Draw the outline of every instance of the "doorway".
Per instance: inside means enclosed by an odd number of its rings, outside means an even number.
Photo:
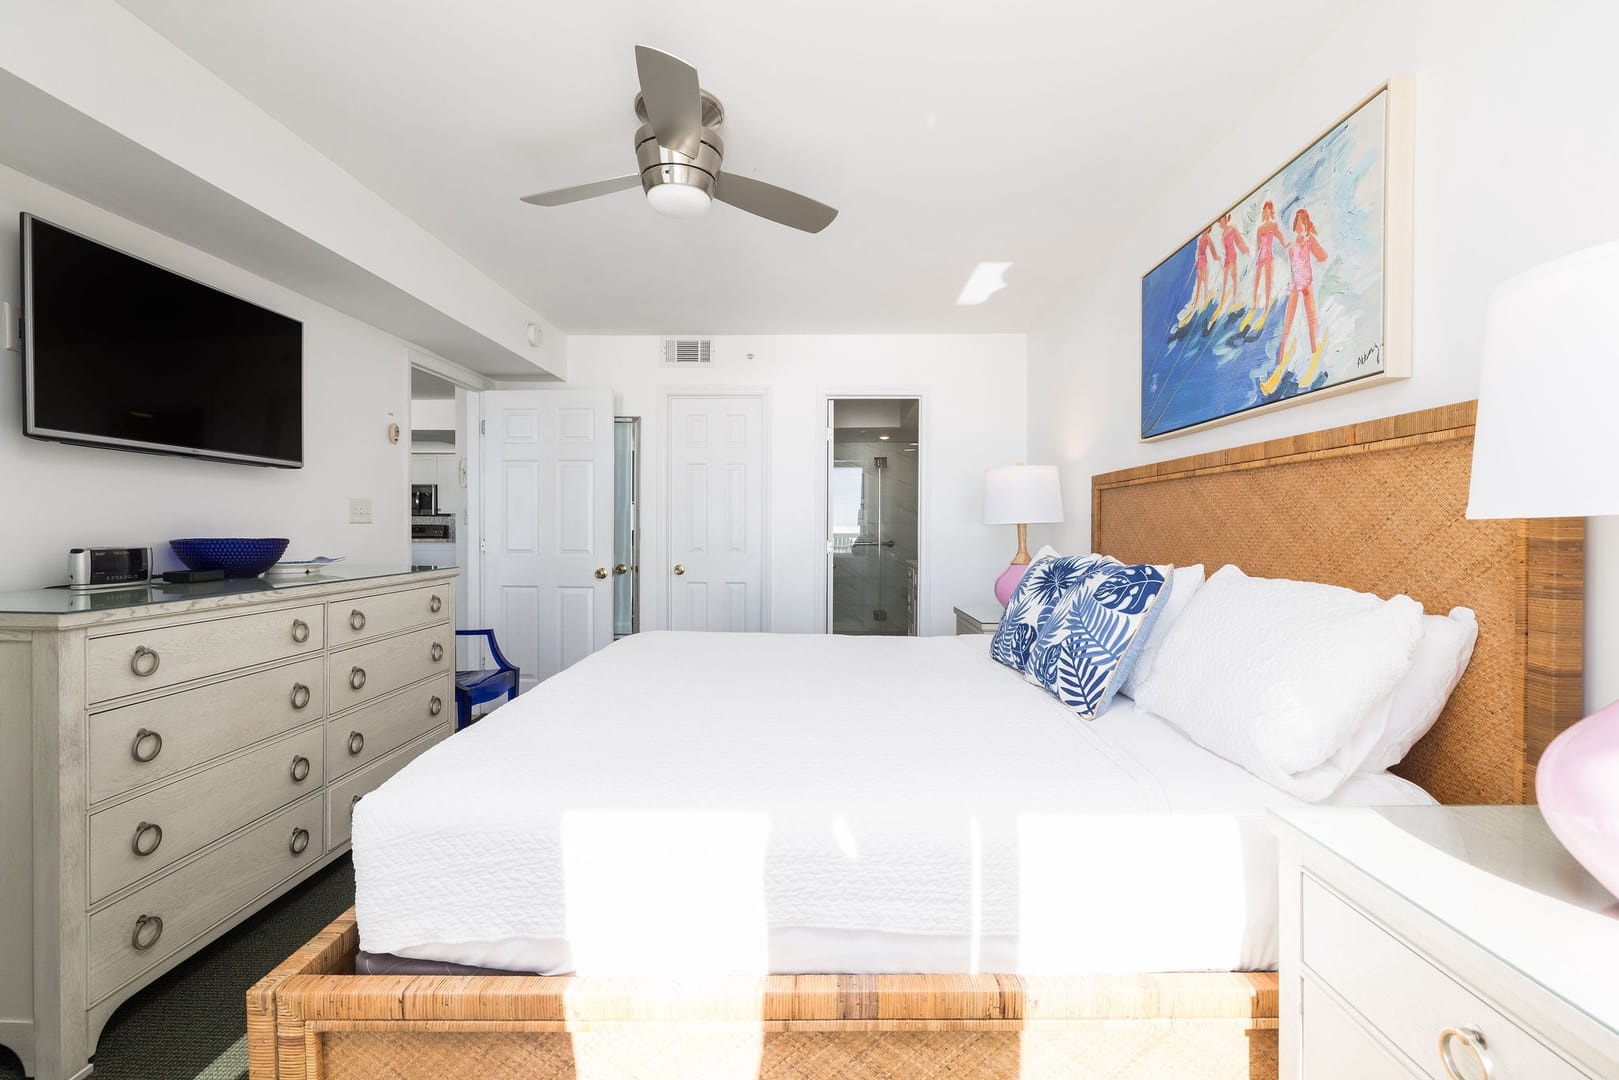
[[[916,636],[920,620],[918,598],[921,490],[921,400],[916,397],[837,397],[828,399],[827,554],[828,630],[834,634]]]
[[[614,529],[613,632],[614,640],[639,632],[640,611],[639,520],[640,491],[639,487],[640,417],[614,417]]]

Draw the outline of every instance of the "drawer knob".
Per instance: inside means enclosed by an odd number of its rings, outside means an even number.
[[[353,690],[357,691],[363,688],[366,682],[366,673],[363,668],[356,666],[351,668],[349,679],[349,684]]]
[[[130,665],[132,671],[135,676],[143,678],[151,676],[158,670],[160,659],[158,652],[143,645],[135,648]]]
[[[438,613],[442,607],[442,600],[436,593],[430,596],[429,607],[430,613]]]
[[[301,710],[308,706],[311,699],[311,691],[307,685],[300,683],[295,683],[292,689],[290,699],[291,707],[295,710]]]
[[[432,661],[436,663],[442,660],[444,653],[444,649],[442,643],[434,642],[430,648],[430,656]]]
[[[134,760],[141,763],[148,763],[154,760],[160,753],[163,745],[161,734],[142,727],[136,733],[131,745],[131,755]]]
[[[429,716],[437,717],[442,712],[443,706],[442,700],[439,696],[435,695],[430,698],[428,705]]]
[[[352,755],[357,755],[362,752],[365,740],[363,734],[359,731],[351,731],[348,737],[347,744],[348,752]]]
[[[310,630],[308,625],[303,619],[294,619],[291,628],[291,638],[294,643],[302,644],[308,641],[310,634]]]
[[[1439,1036],[1439,1049],[1446,1076],[1454,1080],[1494,1080],[1495,1074],[1493,1060],[1486,1047],[1484,1036],[1476,1027],[1465,1025],[1443,1029]]]
[[[301,783],[309,776],[311,769],[310,759],[302,755],[297,755],[292,760],[290,772],[292,780],[296,783]]]
[[[310,834],[308,830],[298,826],[293,831],[289,840],[289,850],[293,856],[301,855],[309,846]]]
[[[358,609],[352,609],[349,618],[349,625],[353,631],[359,632],[364,630],[366,623],[366,618],[363,612]]]
[[[158,824],[142,821],[135,828],[132,840],[132,851],[137,856],[144,857],[152,855],[160,847],[163,837],[163,830]]]
[[[136,918],[131,941],[133,947],[138,951],[145,951],[156,945],[163,933],[163,919],[159,916],[142,914]]]

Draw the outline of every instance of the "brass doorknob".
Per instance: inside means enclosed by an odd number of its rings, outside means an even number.
[[[598,567],[594,572],[594,576],[598,579],[604,579],[608,577],[608,570],[604,567]]]
[[[628,571],[628,566],[622,562],[614,566],[613,571],[614,575],[625,575]]]
[[[674,574],[678,576],[682,575],[686,572],[683,564],[676,564],[673,569]]]

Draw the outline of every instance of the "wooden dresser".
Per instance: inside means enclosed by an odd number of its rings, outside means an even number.
[[[225,582],[76,596],[59,589],[0,596],[0,907],[0,1038],[40,1080],[83,1076],[106,1019],[128,997],[348,849],[352,804],[454,728],[454,570],[368,572],[360,568],[294,585]]]

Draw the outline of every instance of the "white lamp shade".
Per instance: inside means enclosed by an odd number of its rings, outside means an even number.
[[[1610,243],[1554,261],[1507,282],[1497,289],[1488,308],[1468,511],[1468,518],[1574,517],[1619,514],[1619,476],[1612,467],[1619,421],[1619,349],[1612,337],[1612,311],[1619,288],[1619,243]]]
[[[983,524],[990,525],[1036,523],[1058,523],[1064,521],[1058,469],[1054,466],[1018,465],[986,470],[983,513]]]

